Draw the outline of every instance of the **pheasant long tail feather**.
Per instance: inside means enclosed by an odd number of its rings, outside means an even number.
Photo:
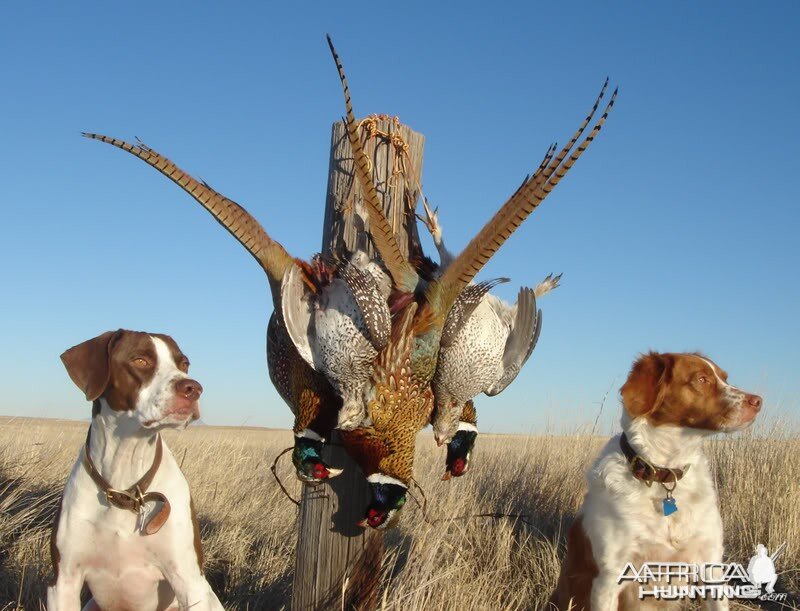
[[[355,175],[361,187],[365,206],[369,219],[371,237],[395,285],[403,291],[410,292],[414,290],[418,281],[418,276],[401,251],[391,227],[384,214],[373,182],[371,178],[367,160],[362,147],[353,111],[349,88],[341,61],[334,47],[331,37],[327,35],[327,40],[338,71],[344,94],[346,110],[346,126],[353,154]]]
[[[619,90],[615,89],[602,115],[589,134],[576,149],[572,151],[568,159],[555,168],[555,171],[546,183],[536,190],[534,197],[537,201],[536,205],[541,202],[560,181],[583,153],[601,130],[607,119],[608,115],[614,104]]]
[[[134,145],[118,139],[92,133],[82,133],[85,137],[101,141],[121,149],[139,158],[174,182],[198,202],[224,227],[235,237],[260,264],[268,275],[271,285],[279,287],[284,273],[292,263],[292,258],[280,244],[272,240],[257,220],[241,206],[185,172],[168,159],[145,145]]]
[[[568,144],[554,157],[554,147],[549,148],[545,160],[533,175],[518,189],[472,240],[441,277],[442,307],[447,309],[463,288],[473,279],[486,263],[510,236],[543,200],[566,174],[593,140],[604,124],[617,96],[617,91],[615,90],[602,115],[593,128],[577,148],[572,150],[593,118],[607,87],[606,82],[591,111]]]
[[[507,205],[515,198],[521,198],[532,197],[536,190],[548,181],[556,169],[564,160],[588,126],[597,110],[607,88],[609,80],[607,77],[594,103],[592,108],[569,142],[561,150],[553,160],[558,143],[553,143],[546,153],[542,161],[532,176],[530,175],[525,178],[504,207],[500,210],[496,216],[504,219],[506,214],[513,212],[515,208]],[[520,224],[528,216],[526,215],[519,220]]]
[[[541,173],[537,186],[550,178],[554,171],[563,161],[566,156],[572,149],[578,140],[587,128],[595,114],[604,96],[608,86],[609,80],[607,77],[599,94],[595,101],[591,110],[566,146],[565,145],[551,164],[549,159],[539,167]],[[529,194],[533,189],[533,183],[526,185]],[[604,123],[605,116],[601,118]],[[610,103],[613,105],[613,98]],[[616,90],[613,95],[616,96]],[[553,152],[556,149],[554,145]],[[550,156],[552,159],[552,151]]]
[[[557,157],[553,160],[557,147],[556,143],[551,145],[533,176],[526,178],[511,198],[530,196],[551,177],[553,173],[572,149],[580,137],[585,131],[594,116],[607,89],[609,80],[607,77],[590,111],[567,145],[562,148]],[[613,98],[606,112],[613,105]],[[606,121],[604,116],[601,121]]]

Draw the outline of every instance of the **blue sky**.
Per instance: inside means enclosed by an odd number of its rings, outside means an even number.
[[[603,132],[563,182],[489,264],[480,278],[512,277],[497,293],[511,300],[521,284],[534,285],[549,272],[564,272],[563,287],[540,301],[545,322],[538,348],[514,384],[497,398],[479,398],[480,425],[490,431],[567,430],[591,425],[605,392],[604,426],[618,418],[617,390],[640,350],[704,350],[730,372],[733,383],[764,394],[769,412],[800,415],[799,195],[796,102],[800,99],[798,3],[519,3],[502,6],[471,3],[318,3],[267,7],[267,3],[28,3],[8,1],[0,6],[0,51],[3,59],[0,255],[3,259],[0,310],[0,414],[87,418],[90,410],[57,359],[63,349],[106,330],[121,327],[171,333],[191,358],[194,375],[204,384],[204,419],[211,424],[291,426],[291,414],[270,386],[265,365],[265,327],[272,308],[264,274],[240,245],[171,182],[119,150],[80,138],[80,131],[94,131],[130,140],[136,136],[248,208],[295,256],[308,257],[319,249],[331,126],[343,113],[342,95],[323,34],[331,32],[346,66],[358,115],[390,113],[426,136],[424,190],[439,208],[446,241],[453,251],[463,247],[555,139],[565,142],[583,118],[606,75],[621,88],[618,103]]]

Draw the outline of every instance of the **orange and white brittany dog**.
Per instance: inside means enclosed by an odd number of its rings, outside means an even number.
[[[751,424],[762,407],[762,398],[729,385],[727,372],[702,355],[648,353],[636,361],[621,391],[623,410],[622,423],[623,433],[610,440],[588,474],[588,493],[568,534],[567,553],[550,608],[601,611],[646,608],[648,603],[638,599],[638,584],[633,581],[617,582],[628,562],[637,567],[646,562],[669,562],[704,563],[721,562],[723,553],[723,531],[717,494],[708,463],[702,449],[703,439],[715,433],[740,431]],[[724,600],[707,600],[708,609],[728,609],[728,602]]]

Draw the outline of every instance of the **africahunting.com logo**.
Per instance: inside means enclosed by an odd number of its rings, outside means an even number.
[[[770,556],[766,547],[758,543],[755,554],[746,566],[736,563],[710,563],[648,562],[641,564],[638,568],[632,563],[627,563],[616,583],[633,582],[639,583],[639,599],[651,598],[662,600],[705,599],[719,600],[724,598],[735,599],[754,599],[774,601],[786,601],[787,593],[775,592],[774,588],[777,578],[775,562],[786,549],[786,543],[782,543]]]

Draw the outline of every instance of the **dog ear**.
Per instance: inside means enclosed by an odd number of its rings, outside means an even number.
[[[671,355],[651,352],[640,357],[633,366],[627,380],[620,390],[624,407],[630,416],[634,418],[647,414],[656,409],[663,399],[666,388],[666,383],[672,371],[673,360]]]
[[[102,395],[108,386],[110,375],[110,356],[114,344],[122,334],[122,330],[108,332],[70,348],[62,354],[60,358],[64,364],[71,379],[85,393],[87,401],[94,401]]]

